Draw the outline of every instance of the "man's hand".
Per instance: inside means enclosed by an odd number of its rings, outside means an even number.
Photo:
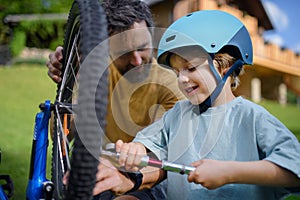
[[[49,54],[49,60],[46,64],[48,68],[48,75],[54,82],[59,83],[61,81],[61,77],[60,76],[62,72],[61,73],[62,64],[61,62],[63,57],[62,50],[63,48],[60,46],[58,46],[55,51],[55,52]]]
[[[134,187],[134,183],[128,178],[123,174],[115,167],[110,163],[110,161],[104,158],[100,158],[100,163],[98,166],[98,171],[96,175],[96,183],[93,190],[93,195],[97,195],[105,191],[110,190],[117,195],[121,195],[132,189]],[[67,172],[63,178],[63,184],[66,185],[68,184],[69,172],[68,170]]]
[[[107,190],[111,190],[113,192],[117,195],[120,195],[125,193],[130,190],[134,187],[134,183],[128,178],[123,174],[106,159],[102,158],[100,158],[100,163],[98,166],[98,171],[96,175],[96,183],[93,192],[94,195],[96,195]]]

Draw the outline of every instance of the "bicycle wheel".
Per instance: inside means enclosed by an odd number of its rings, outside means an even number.
[[[108,57],[107,30],[106,17],[99,1],[91,0],[75,0],[70,11],[65,34],[63,50],[63,58],[62,81],[58,86],[54,112],[53,114],[54,122],[52,137],[53,137],[52,164],[52,180],[55,186],[54,195],[54,199],[87,199],[91,198],[94,185],[100,151],[102,130],[98,123],[105,127],[105,118],[107,102],[108,86],[107,75]],[[68,171],[70,171],[68,186],[66,188],[62,182],[64,174]]]

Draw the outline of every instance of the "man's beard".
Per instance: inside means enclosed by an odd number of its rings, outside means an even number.
[[[147,79],[150,73],[151,67],[151,63],[147,63],[149,64],[144,64],[141,66],[136,66],[132,68],[127,72],[124,75],[123,73],[123,77],[127,80],[132,83],[138,83],[142,82]]]

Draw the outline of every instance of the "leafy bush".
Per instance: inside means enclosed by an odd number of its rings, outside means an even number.
[[[8,25],[3,23],[4,19],[7,15],[16,14],[36,14],[41,13],[39,14],[46,13],[68,13],[70,8],[73,1],[57,0],[22,0],[6,1],[2,0],[0,3],[0,45],[8,45],[11,41],[10,42],[11,36],[11,31]],[[52,27],[54,31],[58,31],[54,28],[59,28],[59,37],[62,33],[61,28],[61,23],[65,23],[63,22],[51,21],[53,22],[41,22],[48,25],[46,28],[48,32]],[[51,36],[50,40],[57,44],[59,39],[53,39]],[[30,30],[30,38],[34,36],[34,30]],[[15,36],[17,41],[14,43],[21,42],[19,36]],[[56,46],[51,41],[49,47]],[[40,23],[38,22],[33,22],[33,20],[30,24]],[[44,46],[48,45],[47,41]],[[29,29],[36,26],[29,27]],[[41,32],[45,30],[40,29]],[[26,37],[28,36],[26,32]],[[42,27],[39,28],[44,28],[44,26]],[[14,44],[15,46],[19,45]],[[21,43],[20,46],[21,48]]]
[[[32,21],[22,21],[15,27],[13,31],[13,35],[11,43],[11,49],[13,56],[18,56],[25,46],[27,47],[46,48],[54,49],[57,46],[62,44],[63,40],[64,32],[65,28],[66,20],[57,20],[53,21],[49,20],[36,20]]]
[[[13,56],[18,56],[21,52],[25,46],[26,40],[26,33],[24,31],[17,29],[14,32],[13,39],[11,43],[10,42],[10,46],[11,52]]]

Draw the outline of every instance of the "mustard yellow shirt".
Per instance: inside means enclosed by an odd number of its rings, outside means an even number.
[[[111,65],[109,69],[109,100],[106,121],[107,122],[106,129],[106,139],[103,143],[112,142],[116,142],[119,138],[126,142],[130,142],[135,137],[136,133],[161,117],[163,113],[173,107],[173,106],[177,101],[185,98],[178,88],[176,75],[173,72],[158,65],[155,59],[153,59],[149,75],[146,80],[140,83],[132,83],[126,80],[118,71],[114,65]]]

